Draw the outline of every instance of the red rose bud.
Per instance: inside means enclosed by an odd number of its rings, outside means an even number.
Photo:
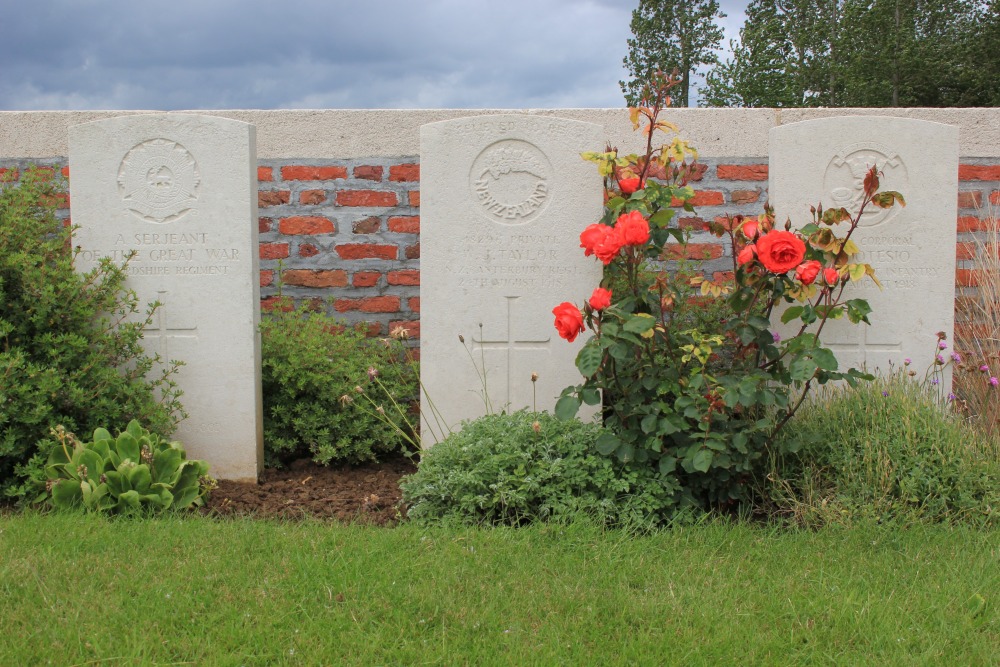
[[[630,178],[625,178],[619,179],[619,185],[623,194],[626,195],[630,195],[642,188],[644,184],[639,177],[634,177]]]
[[[598,287],[594,291],[589,300],[590,307],[596,311],[601,311],[610,306],[612,297],[612,292],[613,291]]]
[[[776,274],[784,274],[799,265],[805,257],[805,245],[801,238],[789,231],[773,230],[760,237],[756,244],[758,259],[769,272]]]
[[[582,312],[573,304],[568,302],[564,302],[555,307],[552,312],[555,317],[555,326],[560,336],[572,343],[576,338],[578,334],[584,331]]]
[[[746,245],[739,253],[737,257],[737,261],[739,265],[747,264],[753,260],[756,252],[756,249],[754,245]]]
[[[615,225],[615,229],[617,232],[621,241],[621,245],[645,245],[649,240],[650,236],[649,223],[638,211],[633,211],[619,217]]]
[[[808,260],[797,267],[795,273],[795,277],[805,285],[809,285],[814,282],[821,269],[821,265],[819,261],[815,260]]]
[[[838,283],[840,278],[838,270],[834,268],[827,268],[823,270],[824,281],[830,286],[834,286]]]
[[[747,220],[743,225],[741,229],[745,237],[749,240],[753,240],[757,235],[759,230],[757,221],[753,220]]]

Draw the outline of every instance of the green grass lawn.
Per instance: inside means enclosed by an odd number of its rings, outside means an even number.
[[[815,532],[712,523],[639,536],[582,526],[540,526],[524,529],[383,529],[322,524],[214,520],[194,517],[153,520],[110,520],[94,516],[15,514],[0,518],[0,665],[272,664],[510,664],[515,665],[736,664],[991,665],[1000,661],[1000,531],[946,526],[831,527]]]

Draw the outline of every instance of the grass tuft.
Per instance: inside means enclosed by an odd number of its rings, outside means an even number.
[[[1000,387],[991,384],[990,379],[1000,375],[1000,217],[990,204],[986,209],[978,211],[986,229],[974,235],[972,242],[974,254],[972,262],[976,285],[956,300],[955,348],[963,354],[963,362],[954,374],[955,392],[963,403],[975,426],[985,434],[994,433],[1000,428]]]
[[[798,451],[774,458],[769,472],[770,496],[780,511],[808,525],[865,519],[890,520],[968,521],[995,524],[1000,501],[1000,448],[996,434],[981,434],[943,404],[934,391],[900,370],[854,388],[829,388],[799,414],[786,430],[804,443]]]

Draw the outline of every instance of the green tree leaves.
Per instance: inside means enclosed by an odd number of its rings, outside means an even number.
[[[738,43],[732,42],[733,56],[709,72],[704,97],[708,106],[775,107],[835,107],[990,106],[1000,104],[1000,5],[997,0],[751,0],[746,10],[747,17]]]
[[[629,106],[637,106],[642,96],[643,84],[650,81],[652,73],[658,70],[669,74],[675,67],[683,79],[673,101],[673,106],[687,107],[690,100],[690,78],[704,65],[718,64],[718,57],[715,51],[720,47],[723,33],[716,20],[727,16],[720,11],[718,0],[640,0],[639,6],[633,11],[631,25],[633,38],[628,40],[629,52],[623,62],[631,77],[629,81],[621,81],[620,85]]]

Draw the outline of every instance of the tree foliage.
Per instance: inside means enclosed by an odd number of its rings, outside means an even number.
[[[708,74],[704,99],[709,106],[780,107],[819,106],[891,107],[896,106],[987,106],[1000,103],[997,45],[1000,41],[999,0],[751,0],[739,43],[731,43],[734,55]]]
[[[683,80],[672,99],[674,106],[687,106],[690,99],[690,79],[702,66],[719,64],[718,55],[714,52],[720,48],[723,32],[716,20],[727,16],[720,11],[718,0],[640,0],[639,6],[633,11],[630,26],[634,37],[628,40],[629,52],[623,62],[632,78],[619,82],[629,107],[639,106],[643,82],[650,81],[654,72],[659,71],[668,73],[676,69]]]

